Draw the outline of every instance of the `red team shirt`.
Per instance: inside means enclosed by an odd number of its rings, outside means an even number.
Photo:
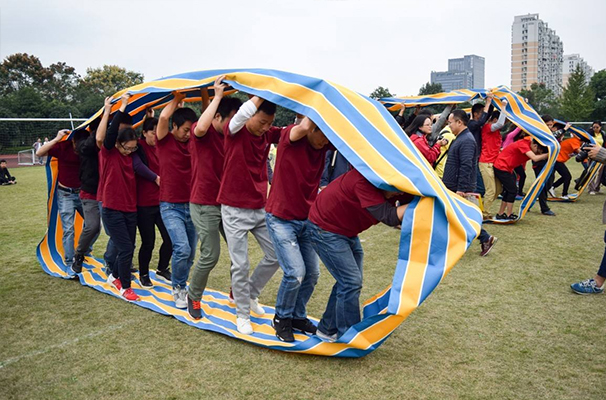
[[[309,215],[309,220],[324,230],[349,237],[353,237],[379,222],[366,208],[383,204],[386,200],[382,192],[365,179],[357,170],[352,169],[329,184],[318,196],[311,208]]]
[[[103,164],[103,173],[102,185],[99,192],[103,201],[103,207],[114,210],[125,212],[137,212],[137,197],[136,180],[131,156],[123,156],[116,147],[109,150],[102,146],[100,153]]]
[[[320,180],[323,172],[326,152],[330,146],[326,145],[320,150],[314,149],[306,136],[295,142],[291,142],[289,136],[292,129],[295,125],[291,125],[282,130],[277,150],[277,157],[272,185],[266,207],[266,211],[280,218],[287,220],[307,220],[310,208],[317,196]]]
[[[156,183],[143,178],[136,174],[137,200],[137,206],[142,207],[146,207],[159,206],[159,197],[160,189]],[[156,147],[149,145],[143,137],[138,142],[139,147],[144,151],[148,168],[158,176],[160,171]]]
[[[530,158],[525,153],[531,151],[531,144],[529,140],[518,140],[505,148],[498,156],[494,164],[494,168],[512,173],[515,168],[525,163]]]
[[[192,134],[189,141],[192,168],[191,185],[191,195],[190,202],[195,204],[204,205],[211,205],[215,206],[219,205],[217,198],[219,191],[223,174],[223,167],[225,158],[224,141],[224,137],[222,132],[218,132],[211,124],[206,134],[202,137],[197,137]],[[197,123],[192,126],[192,133]]]
[[[223,175],[217,199],[218,203],[234,207],[249,209],[263,209],[266,203],[268,182],[267,173],[267,159],[271,144],[279,141],[282,128],[272,127],[261,136],[256,136],[249,132],[245,126],[235,134],[229,134],[229,121],[224,127],[225,141],[225,157]]]
[[[157,140],[157,153],[159,161],[159,174],[161,178],[161,182],[159,192],[159,199],[162,202],[177,203],[188,203],[190,199],[191,169],[191,158],[189,150],[189,146],[187,142],[180,142],[175,139],[172,133],[169,132],[162,140]]]
[[[500,152],[502,142],[502,138],[499,130],[492,132],[491,129],[492,124],[485,124],[482,129],[482,147],[479,162],[486,163],[494,163],[496,160]]]
[[[80,188],[81,184],[79,176],[80,161],[79,156],[74,152],[72,141],[70,140],[65,140],[56,144],[49,150],[48,155],[56,158],[59,160],[58,167],[58,182],[62,185],[69,188]]]

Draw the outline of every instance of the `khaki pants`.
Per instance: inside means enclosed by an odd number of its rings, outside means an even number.
[[[478,163],[479,167],[482,178],[484,182],[485,189],[485,193],[483,202],[484,206],[484,215],[489,215],[492,204],[495,201],[502,190],[502,186],[500,181],[495,178],[494,174],[493,163]]]

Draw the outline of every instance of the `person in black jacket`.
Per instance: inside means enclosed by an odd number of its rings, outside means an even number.
[[[320,190],[322,190],[330,183],[336,179],[343,174],[347,172],[351,169],[351,165],[343,155],[337,150],[329,150],[326,152],[325,165],[324,170],[320,182]]]
[[[455,110],[449,115],[448,124],[456,138],[452,143],[449,149],[449,155],[444,169],[443,182],[448,189],[463,197],[468,193],[475,192],[477,175],[478,148],[475,140],[468,128],[469,118],[467,114],[462,110]],[[488,254],[496,242],[497,238],[489,234],[482,228],[479,237],[482,249],[480,255],[485,256]]]
[[[0,160],[0,185],[9,185],[16,184],[16,178],[10,175],[10,173],[7,167],[7,162],[5,159],[1,159],[3,160]]]

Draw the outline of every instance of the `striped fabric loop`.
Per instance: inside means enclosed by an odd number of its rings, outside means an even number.
[[[197,328],[213,331],[264,347],[284,351],[335,357],[361,357],[379,347],[404,319],[421,304],[462,256],[479,233],[482,215],[476,206],[448,191],[421,154],[382,104],[339,85],[319,79],[276,70],[252,69],[189,72],[141,84],[118,92],[113,97],[112,114],[117,110],[120,96],[126,92],[133,94],[125,111],[139,124],[147,107],[160,108],[173,98],[173,91],[188,91],[188,101],[199,100],[201,88],[210,86],[218,76],[224,75],[231,89],[256,95],[311,118],[337,148],[372,184],[381,189],[404,191],[416,196],[405,213],[401,228],[397,263],[391,285],[364,303],[361,322],[353,326],[335,343],[324,342],[314,336],[296,335],[295,343],[284,343],[277,339],[271,326],[274,309],[265,305],[265,317],[252,316],[254,335],[243,335],[237,332],[235,306],[229,303],[226,293],[207,289],[202,301],[203,318],[198,321],[192,320],[184,310],[176,309],[170,295],[170,288],[152,275],[155,286],[151,289],[142,288],[135,279],[133,288],[142,299],[137,305],[168,315]],[[38,248],[38,258],[44,270],[52,276],[66,277],[61,240],[62,231],[55,196],[57,161],[52,158],[47,167],[48,179],[48,231]],[[119,297],[105,282],[106,277],[101,261],[88,257],[79,279],[82,284]],[[100,110],[80,127],[86,127],[101,115]],[[82,221],[78,220],[76,235],[81,231]]]
[[[504,112],[511,122],[525,131],[538,142],[548,148],[548,155],[547,163],[529,189],[526,195],[519,204],[518,221],[522,219],[534,204],[545,184],[555,164],[560,148],[559,143],[537,113],[521,96],[503,85],[493,89],[466,89],[443,93],[420,96],[382,98],[380,101],[388,110],[393,111],[401,109],[402,107],[425,106],[444,104],[457,104],[486,98],[489,93],[494,96],[493,103],[500,112]],[[492,223],[501,224],[512,224],[511,220],[506,222],[495,220]],[[502,99],[507,99],[508,105],[503,109]]]

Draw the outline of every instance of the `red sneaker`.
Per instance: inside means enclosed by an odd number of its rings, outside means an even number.
[[[122,290],[122,287],[121,282],[119,278],[114,278],[112,274],[109,274],[109,275],[106,282],[111,286],[120,291]]]
[[[122,296],[126,299],[130,301],[136,301],[140,300],[140,297],[131,289],[133,288],[129,288],[125,290],[122,290],[121,292]]]

